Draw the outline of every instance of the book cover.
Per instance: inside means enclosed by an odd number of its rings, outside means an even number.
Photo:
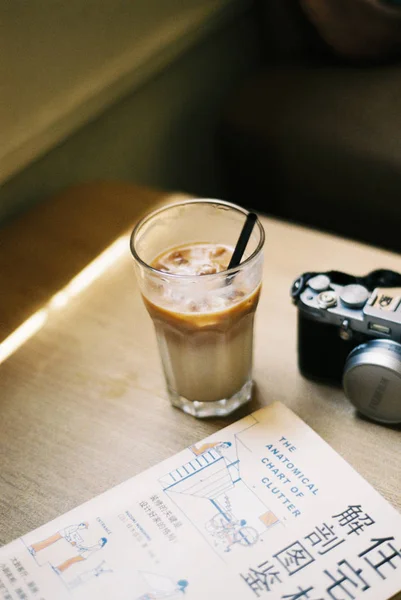
[[[401,591],[401,515],[386,501],[304,422],[281,403],[273,403],[224,429],[0,549],[0,599],[46,600],[91,599],[151,600],[160,598],[198,600],[204,599],[329,600],[388,600]]]

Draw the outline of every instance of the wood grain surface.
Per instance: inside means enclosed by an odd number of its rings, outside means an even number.
[[[256,319],[254,378],[257,384],[253,401],[227,419],[196,420],[169,406],[152,326],[138,293],[127,234],[140,215],[162,202],[174,201],[176,196],[124,184],[98,183],[74,188],[29,212],[0,230],[0,335],[3,340],[32,315],[41,314],[37,331],[0,365],[0,544],[6,543],[132,476],[259,407],[278,399],[295,411],[387,499],[395,507],[401,510],[401,428],[380,426],[358,417],[340,390],[305,380],[298,372],[296,358],[296,310],[289,300],[289,288],[294,278],[304,271],[338,269],[361,275],[380,266],[401,271],[401,257],[293,225],[263,217],[266,235],[264,284]],[[67,283],[117,239],[121,238],[102,273],[80,292]],[[62,288],[73,295],[57,296],[59,303],[53,297]]]

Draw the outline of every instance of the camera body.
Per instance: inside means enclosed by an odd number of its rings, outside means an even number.
[[[362,413],[376,420],[388,422],[401,422],[401,275],[389,270],[378,270],[362,278],[335,271],[324,273],[306,273],[297,278],[292,286],[291,295],[298,309],[298,362],[300,371],[305,377],[330,382],[338,385],[343,384],[346,394]],[[386,409],[385,395],[390,405]]]

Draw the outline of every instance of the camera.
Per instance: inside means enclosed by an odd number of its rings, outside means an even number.
[[[308,378],[342,385],[346,395],[358,410],[367,417],[383,423],[401,423],[401,275],[393,271],[381,269],[359,277],[336,271],[321,273],[304,273],[294,281],[291,290],[291,297],[298,309],[298,363],[301,373]]]

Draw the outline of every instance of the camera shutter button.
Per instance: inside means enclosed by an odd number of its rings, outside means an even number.
[[[343,304],[348,307],[353,308],[362,308],[366,303],[371,293],[364,286],[357,284],[350,284],[343,288],[340,294],[340,298]]]

